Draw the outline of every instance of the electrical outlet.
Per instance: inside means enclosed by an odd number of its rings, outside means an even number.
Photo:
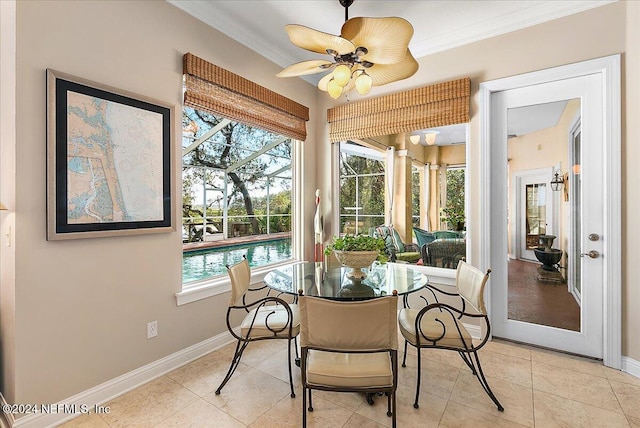
[[[158,332],[158,326],[157,321],[152,321],[147,324],[147,338],[150,339],[157,336]]]

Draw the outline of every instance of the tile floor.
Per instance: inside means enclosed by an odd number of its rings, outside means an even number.
[[[488,342],[480,352],[481,360],[491,387],[506,409],[503,413],[498,411],[458,356],[454,353],[443,351],[423,351],[423,379],[419,410],[412,407],[415,388],[416,353],[410,346],[406,368],[399,367],[398,427],[640,427],[640,379],[605,367],[599,362],[500,341]],[[290,398],[286,365],[286,341],[277,340],[250,344],[236,373],[218,396],[213,393],[226,372],[233,350],[233,345],[226,346],[123,395],[106,404],[111,410],[109,414],[87,414],[63,424],[64,428],[79,427],[199,427],[300,427],[302,417],[299,369],[294,368],[294,381],[297,391],[296,399]],[[379,398],[372,407],[358,394],[314,392],[314,412],[309,414],[309,427],[355,427],[360,428],[389,427],[391,419],[386,416],[386,400]]]

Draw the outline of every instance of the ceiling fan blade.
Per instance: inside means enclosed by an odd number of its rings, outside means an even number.
[[[327,90],[327,86],[328,82],[332,79],[333,75],[332,73],[328,73],[320,79],[317,86],[318,88],[319,89],[326,92]]]
[[[341,36],[345,39],[349,40],[357,47],[365,47],[369,52],[360,58],[376,64],[394,64],[402,61],[407,50],[414,31],[412,25],[403,18],[396,17],[378,18],[359,17],[350,19],[342,25]]]
[[[309,60],[293,64],[287,67],[275,75],[278,77],[290,77],[306,75],[318,73],[322,72],[335,65],[335,64],[330,61],[326,60]]]
[[[300,25],[291,24],[285,26],[291,42],[298,47],[314,52],[323,54],[327,54],[327,49],[331,49],[337,52],[341,55],[355,51],[355,46],[348,40],[339,36],[326,33]]]
[[[407,78],[416,73],[419,67],[417,62],[412,55],[408,48],[404,57],[399,63],[393,64],[376,64],[370,68],[366,69],[366,73],[370,75],[372,79],[373,86],[379,86]]]

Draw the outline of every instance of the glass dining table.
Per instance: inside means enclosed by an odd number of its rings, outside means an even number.
[[[400,297],[422,289],[427,285],[428,279],[424,274],[413,269],[409,265],[392,263],[381,264],[376,262],[364,270],[367,276],[363,279],[349,277],[350,268],[344,267],[327,267],[323,262],[303,262],[279,267],[266,274],[263,281],[268,287],[278,292],[295,295],[303,294],[309,296],[316,296],[339,300],[359,300],[392,295],[395,289]]]

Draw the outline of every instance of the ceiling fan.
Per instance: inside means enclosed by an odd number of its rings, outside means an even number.
[[[318,88],[329,93],[332,98],[336,99],[343,93],[347,93],[355,88],[362,95],[366,95],[373,86],[379,86],[410,77],[418,70],[418,64],[410,52],[408,45],[413,34],[413,27],[407,20],[397,17],[376,18],[362,17],[348,19],[348,8],[355,0],[338,0],[345,9],[345,22],[342,27],[340,37],[300,25],[290,24],[285,27],[291,42],[297,46],[313,52],[330,55],[332,60],[321,59],[304,61],[290,65],[277,74],[278,77],[292,77],[313,74],[331,70],[318,82]]]

